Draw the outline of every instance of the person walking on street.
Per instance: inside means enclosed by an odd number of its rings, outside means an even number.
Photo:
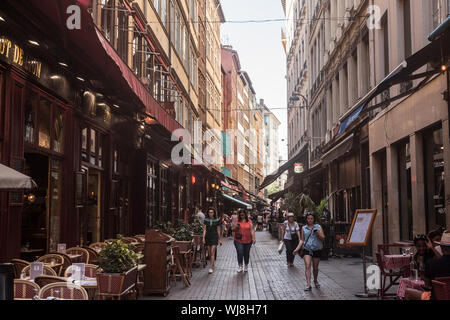
[[[233,228],[234,234],[234,244],[237,252],[238,268],[237,272],[241,273],[242,271],[247,272],[249,263],[250,251],[252,244],[255,244],[255,231],[252,222],[249,218],[245,210],[240,210],[238,218]],[[243,270],[243,261],[245,263],[245,267]]]
[[[233,236],[233,228],[238,218],[238,214],[237,210],[235,210],[232,212],[231,219],[231,224],[229,229],[229,233],[228,237]]]
[[[320,288],[320,284],[318,282],[319,265],[321,254],[323,247],[323,242],[325,239],[324,233],[322,228],[319,224],[315,224],[315,217],[313,213],[310,212],[306,214],[306,225],[302,229],[300,236],[300,241],[297,247],[294,251],[294,255],[301,250],[302,252],[300,253],[304,260],[305,266],[305,274],[307,282],[307,286],[304,291],[312,291],[311,282],[311,262],[313,266],[314,283],[316,288]]]
[[[287,219],[284,223],[282,230],[282,238],[284,242],[286,249],[286,253],[287,263],[288,267],[294,267],[294,262],[295,256],[293,252],[297,247],[299,243],[300,237],[300,228],[298,224],[295,220],[295,217],[293,213],[287,213]]]
[[[221,220],[222,219],[218,218],[214,209],[210,208],[208,211],[208,216],[204,219],[203,241],[205,245],[208,249],[208,254],[210,261],[210,267],[209,272],[210,274],[214,272],[215,264],[214,266],[215,260],[215,255],[216,249],[218,244],[222,245]]]
[[[205,216],[205,215],[202,211],[200,207],[197,206],[196,209],[196,216],[201,224],[204,224]]]

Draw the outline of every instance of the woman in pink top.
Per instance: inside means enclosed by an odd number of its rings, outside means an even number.
[[[234,243],[237,253],[238,264],[239,266],[237,272],[240,273],[243,271],[243,262],[245,262],[244,272],[248,271],[249,258],[250,254],[250,249],[253,243],[255,245],[255,234],[252,222],[248,217],[247,213],[244,209],[239,211],[238,219],[233,227],[234,235]]]

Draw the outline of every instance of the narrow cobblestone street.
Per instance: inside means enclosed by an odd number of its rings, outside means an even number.
[[[172,287],[167,297],[148,296],[144,299],[185,300],[318,300],[330,300],[357,299],[354,294],[363,290],[362,269],[362,263],[360,258],[334,258],[321,262],[319,267],[320,271],[319,277],[320,289],[315,288],[310,292],[303,291],[306,285],[303,260],[296,256],[295,268],[286,268],[285,253],[279,255],[277,251],[278,241],[265,231],[256,233],[257,244],[252,247],[249,270],[248,274],[238,274],[236,270],[237,266],[235,250],[232,239],[224,239],[223,246],[219,248],[215,272],[212,275],[208,274],[208,268],[194,268],[190,287],[185,288],[181,281],[177,281],[176,287]]]

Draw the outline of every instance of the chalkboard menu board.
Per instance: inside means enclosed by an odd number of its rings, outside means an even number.
[[[348,235],[347,242],[346,244],[350,245],[359,246],[366,246],[372,229],[373,224],[377,211],[372,209],[367,209],[363,210],[356,210],[350,231]]]

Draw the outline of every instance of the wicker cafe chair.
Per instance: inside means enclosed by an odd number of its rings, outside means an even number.
[[[55,270],[47,266],[44,266],[43,271],[43,275],[56,276],[57,276],[57,274]],[[24,267],[21,274],[25,276],[25,277],[30,276],[30,265],[27,265],[29,266]]]
[[[98,264],[98,253],[90,247],[84,246],[82,248],[87,250],[89,255],[88,262],[89,260],[89,264],[93,264],[94,265]]]
[[[381,287],[378,291],[378,296],[382,299],[383,299],[390,296],[396,296],[396,293],[387,293],[387,292],[392,286],[397,285],[399,284],[399,280],[402,276],[402,272],[397,272],[388,270],[388,272],[385,268],[384,263],[382,256],[378,251],[376,254],[377,263],[379,268],[380,268],[381,274]],[[387,283],[387,279],[389,279],[389,283]]]
[[[449,287],[446,283],[434,280],[432,280],[432,288],[434,296],[436,300],[450,300],[450,285]]]
[[[438,277],[434,279],[434,280],[445,283],[446,284],[450,287],[450,277]]]
[[[49,263],[49,264],[53,262],[53,263],[60,264],[60,265],[55,267],[54,269],[58,276],[62,274],[62,271],[64,263],[64,258],[62,255],[58,254],[47,254],[43,256],[42,256],[37,259],[37,262]]]
[[[65,270],[73,263],[71,259],[67,254],[63,253],[56,252],[52,252],[49,254],[56,254],[60,255],[64,258],[63,267],[62,265],[61,275],[64,274]]]
[[[89,253],[86,249],[79,247],[73,247],[66,250],[67,254],[74,254],[81,255],[81,257],[78,261],[81,263],[89,263]]]
[[[99,272],[97,265],[87,264],[85,266],[85,276],[91,278],[96,278],[97,272]],[[64,275],[66,278],[71,277],[72,273],[72,266],[69,266],[66,270],[65,275]]]
[[[22,272],[25,267],[30,265],[31,264],[27,261],[19,259],[12,259],[11,262],[12,263],[14,264],[14,277],[15,279],[19,279]]]
[[[18,279],[14,279],[14,300],[31,300],[34,296],[38,295],[39,289],[40,291],[40,286],[37,284],[31,281],[24,280]]]
[[[34,282],[40,286],[41,288],[48,284],[53,283],[63,282],[67,282],[67,279],[62,277],[42,275],[43,276],[37,276],[34,280]]]
[[[52,283],[48,284],[41,288],[39,295],[39,299],[45,299],[49,297],[54,297],[62,299],[75,300],[89,300],[87,291],[82,287],[77,285],[71,284],[64,282],[58,282],[56,283]]]
[[[133,237],[124,237],[120,240],[122,240],[122,242],[128,244],[137,243],[141,242],[139,240]]]
[[[106,242],[95,242],[97,243],[93,243],[89,245],[90,248],[97,252],[103,249],[107,244]]]

